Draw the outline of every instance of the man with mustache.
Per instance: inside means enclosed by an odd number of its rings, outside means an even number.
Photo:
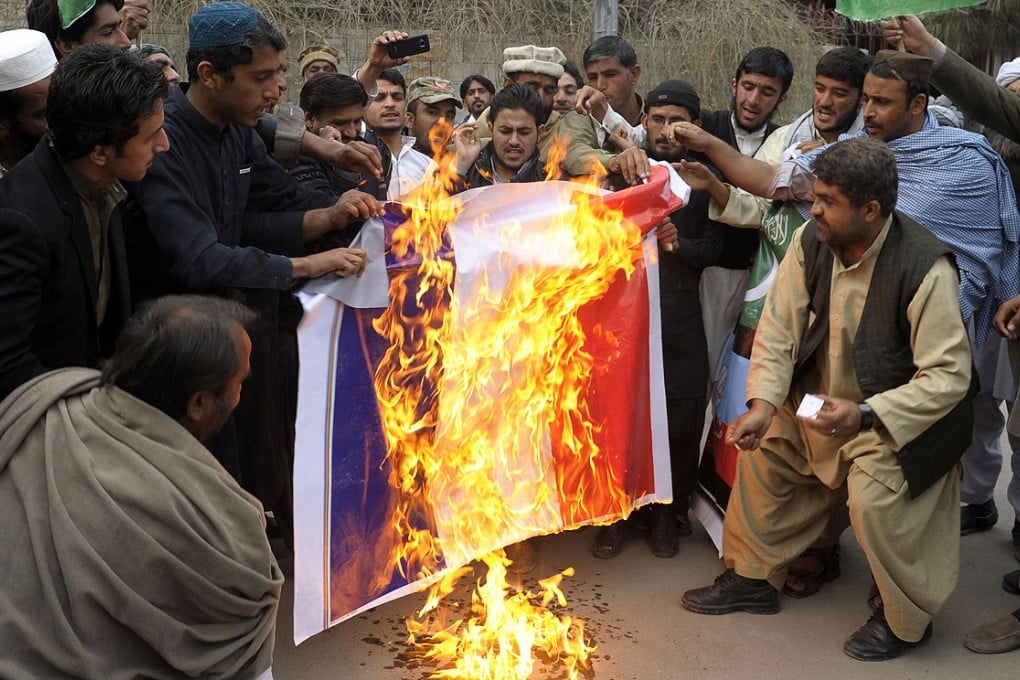
[[[454,138],[457,154],[457,167],[462,189],[511,182],[534,182],[544,180],[544,167],[539,157],[538,140],[549,114],[538,94],[526,85],[511,84],[496,93],[488,107],[492,138],[482,147],[474,124],[464,124],[455,131]]]
[[[746,452],[738,457],[736,479],[724,525],[723,554],[727,569],[712,586],[686,591],[681,600],[686,609],[707,615],[740,611],[775,615],[786,569],[819,535],[845,483],[854,531],[870,565],[883,600],[867,623],[845,640],[844,653],[860,661],[890,660],[930,639],[932,618],[953,590],[958,576],[959,545],[958,518],[959,458],[969,442],[970,406],[967,396],[971,359],[966,329],[957,304],[959,288],[951,249],[897,208],[897,165],[893,152],[877,139],[855,138],[830,145],[815,158],[812,219],[796,233],[769,292],[754,344],[748,378],[748,411],[730,425],[728,439]],[[803,412],[809,395],[818,401],[814,408]]]

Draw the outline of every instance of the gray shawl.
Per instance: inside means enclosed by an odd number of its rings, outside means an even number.
[[[263,507],[235,483],[196,439],[167,415],[118,389],[100,387],[97,371],[72,368],[44,374],[15,390],[0,407],[0,678],[252,678],[270,667],[282,576],[265,537]]]

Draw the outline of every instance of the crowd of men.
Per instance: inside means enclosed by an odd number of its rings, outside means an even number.
[[[690,522],[709,387],[737,318],[758,243],[780,212],[794,236],[774,278],[751,353],[746,413],[729,426],[728,440],[742,450],[724,526],[724,572],[713,585],[683,593],[682,605],[695,613],[778,613],[781,594],[806,598],[839,574],[839,536],[849,526],[869,561],[873,615],[843,646],[860,660],[890,660],[930,639],[933,619],[957,584],[961,535],[990,529],[999,518],[992,494],[1003,458],[998,443],[1018,392],[1009,359],[1020,327],[1020,218],[1011,167],[984,136],[940,123],[928,108],[933,85],[948,96],[967,120],[1020,143],[1020,62],[1006,63],[997,81],[966,63],[910,17],[886,24],[887,37],[910,52],[834,48],[817,60],[812,107],[781,128],[772,121],[795,76],[789,57],[775,47],[754,47],[736,66],[729,109],[705,111],[693,86],[673,78],[644,89],[636,52],[617,35],[592,41],[575,66],[557,46],[507,46],[499,85],[477,73],[456,84],[434,75],[405,81],[407,57],[391,58],[386,47],[408,34],[389,30],[373,40],[362,67],[342,75],[337,49],[315,44],[300,52],[301,91],[287,103],[288,41],[256,10],[239,2],[212,2],[190,17],[183,65],[161,45],[131,46],[149,18],[146,0],[29,0],[26,27],[0,33],[0,395],[0,533],[6,548],[0,573],[0,668],[2,677],[269,677],[281,578],[266,531],[289,543],[300,307],[291,292],[309,277],[360,275],[368,254],[350,246],[363,223],[426,181],[438,152],[455,153],[455,191],[604,173],[607,189],[621,189],[647,179],[653,162],[670,163],[693,188],[689,203],[657,225],[667,419],[674,502],[647,511],[648,547],[659,558],[676,556]],[[1020,649],[1020,609],[969,633],[966,646],[982,654]],[[627,519],[599,529],[592,552],[605,560],[619,555],[635,526]],[[1020,453],[1014,454],[1008,501],[1020,518]],[[1009,444],[1020,449],[1020,415],[1009,420]],[[1003,588],[1020,593],[1020,571],[1005,575]],[[566,145],[562,161],[548,168],[555,141]],[[515,545],[514,561],[531,562],[527,543]],[[1012,541],[1020,561],[1020,519]]]

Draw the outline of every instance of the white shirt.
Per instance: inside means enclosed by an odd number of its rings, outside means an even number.
[[[417,140],[413,137],[402,136],[402,146],[399,154],[393,157],[387,196],[388,200],[396,200],[406,195],[420,184],[426,173],[435,166],[434,161],[426,155],[412,148]]]

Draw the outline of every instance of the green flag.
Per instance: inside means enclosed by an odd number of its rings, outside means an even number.
[[[836,11],[852,19],[860,21],[876,21],[882,19],[905,15],[933,12],[981,4],[984,0],[836,0]]]
[[[96,0],[58,0],[57,3],[62,28],[66,29],[83,16],[96,5]]]

